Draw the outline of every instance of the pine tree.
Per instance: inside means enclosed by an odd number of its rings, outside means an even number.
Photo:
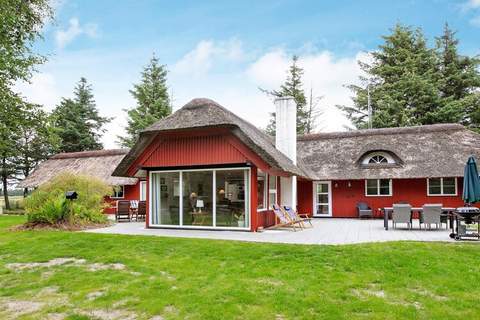
[[[294,98],[297,106],[297,133],[302,134],[306,133],[308,124],[309,123],[308,118],[309,113],[306,109],[307,102],[303,88],[302,78],[304,71],[301,67],[298,66],[298,56],[292,56],[292,63],[289,68],[287,78],[284,84],[282,84],[279,90],[271,90],[259,89],[263,92],[270,96],[277,97],[283,97],[290,96]],[[275,111],[271,115],[271,119],[269,124],[265,130],[271,135],[275,135],[276,126],[275,121]]]
[[[137,102],[135,107],[126,111],[128,115],[128,124],[126,128],[127,136],[123,137],[118,136],[119,142],[123,147],[132,147],[135,143],[141,130],[142,130],[159,120],[171,114],[171,110],[170,99],[168,94],[167,79],[167,71],[165,65],[160,65],[157,58],[153,56],[148,64],[144,69],[142,73],[142,78],[139,84],[134,85],[134,89],[129,91]]]
[[[112,120],[109,118],[100,116],[94,100],[91,86],[88,84],[86,79],[82,77],[75,87],[73,99],[63,98],[59,105],[55,109],[52,114],[53,120],[59,139],[59,151],[64,152],[73,152],[103,149],[100,139],[104,131],[103,125]]]
[[[367,92],[370,88],[373,127],[393,127],[439,123],[459,122],[473,129],[480,130],[480,59],[462,56],[458,52],[458,41],[455,37],[455,33],[446,24],[442,36],[436,39],[436,47],[432,49],[427,47],[427,42],[421,30],[403,26],[398,24],[388,36],[383,37],[386,42],[379,46],[379,50],[371,53],[374,62],[370,64],[359,62],[362,69],[368,76],[360,78],[361,85],[353,85],[349,86],[354,93],[353,101],[354,107],[339,106],[357,128],[366,128],[368,123],[367,104]]]
[[[452,31],[446,23],[444,29],[442,36],[436,38],[436,50],[438,58],[438,69],[441,75],[439,83],[439,89],[442,97],[442,101],[436,116],[443,122],[459,122],[474,129],[480,129],[480,71],[479,73],[480,60],[476,57],[461,56],[458,52],[458,40],[455,36],[456,32]]]
[[[373,127],[394,127],[434,123],[438,121],[435,116],[435,111],[439,103],[440,97],[437,86],[439,76],[436,67],[436,57],[434,51],[428,48],[426,40],[421,29],[415,29],[397,24],[391,34],[383,37],[385,41],[378,50],[371,53],[373,60],[371,64],[360,62],[360,67],[369,76],[360,78],[362,85],[352,85],[348,87],[354,92],[353,107],[340,106],[357,128],[366,128],[368,124],[367,86],[370,89]]]

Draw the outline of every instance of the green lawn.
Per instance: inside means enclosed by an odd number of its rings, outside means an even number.
[[[242,243],[242,242],[131,236],[101,235],[82,233],[54,232],[10,232],[7,227],[23,222],[24,217],[0,217],[0,319],[160,319],[446,319],[451,318],[480,319],[480,246],[475,243],[414,243],[410,242],[341,246],[310,246]],[[61,258],[73,258],[66,261]]]

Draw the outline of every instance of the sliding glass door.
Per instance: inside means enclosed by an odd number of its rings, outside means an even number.
[[[179,188],[179,172],[164,172],[162,173],[158,173],[151,175],[151,193],[150,202],[151,210],[156,214],[152,215],[151,224],[160,225],[179,225],[179,201],[180,197]]]
[[[213,226],[213,192],[212,188],[213,184],[213,171],[194,171],[188,172],[182,172],[183,208],[183,225]]]
[[[250,169],[246,168],[224,169],[188,170],[170,171],[160,171],[150,172],[150,225],[155,226],[175,226],[188,228],[197,227],[201,228],[248,229],[250,225],[250,194],[249,190],[250,182]]]

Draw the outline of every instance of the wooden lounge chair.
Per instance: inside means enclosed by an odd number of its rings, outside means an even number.
[[[131,221],[130,210],[130,201],[126,200],[118,200],[117,202],[117,206],[115,214],[116,221],[119,222],[126,221],[130,222]]]
[[[283,208],[285,211],[285,212],[292,222],[293,221],[300,221],[300,224],[301,222],[303,228],[305,228],[305,222],[308,222],[312,228],[313,226],[313,225],[311,221],[312,218],[307,215],[309,214],[300,214],[292,208],[288,206],[284,206]]]
[[[138,203],[137,220],[138,221],[145,221],[146,217],[146,201],[139,201]]]
[[[286,227],[292,227],[294,231],[298,230],[295,228],[299,228],[302,229],[301,221],[293,221],[291,220],[283,209],[277,205],[273,204],[275,205],[272,205],[272,209],[279,223],[277,223],[271,228]]]

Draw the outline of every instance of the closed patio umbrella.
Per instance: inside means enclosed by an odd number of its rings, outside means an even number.
[[[462,197],[466,204],[471,204],[480,201],[480,179],[475,159],[473,156],[470,156],[468,160],[464,170],[463,193]]]

